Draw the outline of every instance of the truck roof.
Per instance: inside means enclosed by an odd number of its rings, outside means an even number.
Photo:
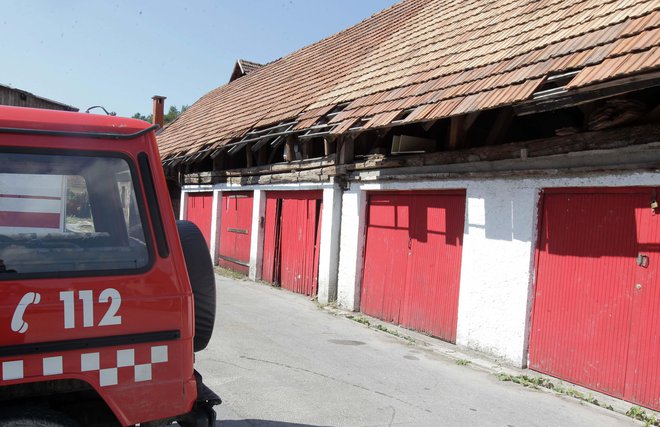
[[[0,132],[61,134],[80,134],[94,137],[121,138],[133,137],[156,128],[150,124],[141,120],[105,115],[61,111],[7,106],[0,106]]]

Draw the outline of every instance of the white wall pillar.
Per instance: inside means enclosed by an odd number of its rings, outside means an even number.
[[[253,206],[252,217],[250,250],[249,271],[248,276],[250,280],[260,280],[262,271],[263,255],[264,227],[265,222],[266,192],[263,190],[254,190],[253,197]]]
[[[181,195],[180,202],[180,206],[179,219],[182,220],[186,220],[187,218],[187,213],[188,199],[189,193],[187,192],[182,190]]]
[[[337,288],[337,302],[340,307],[350,310],[357,311],[360,306],[360,288],[363,265],[363,259],[365,239],[366,193],[358,188],[347,191],[342,196],[340,238],[341,246],[339,254],[339,268]]]
[[[504,358],[517,366],[525,367],[527,360],[527,345],[529,333],[529,316],[532,293],[535,244],[539,190],[533,187],[517,187],[515,181],[494,180],[468,184],[466,218],[464,233],[458,315],[457,344],[462,345]]]
[[[220,243],[222,212],[221,206],[222,198],[222,191],[218,190],[213,191],[212,207],[211,230],[210,253],[214,265],[218,265],[218,260]]]
[[[327,304],[337,299],[337,282],[339,263],[339,249],[341,218],[342,200],[342,190],[338,187],[333,188],[327,188],[323,190],[323,205],[321,223],[321,230],[319,256],[318,287],[318,301],[322,304]]]

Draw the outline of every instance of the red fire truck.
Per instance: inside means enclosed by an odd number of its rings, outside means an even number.
[[[215,314],[215,288],[212,263],[202,235],[192,223],[175,221],[152,127],[143,121],[107,116],[0,106],[0,426],[96,426],[161,425],[176,421],[183,426],[212,426],[216,418],[212,407],[221,402],[217,395],[207,388],[193,366],[194,352],[204,349],[211,338]]]

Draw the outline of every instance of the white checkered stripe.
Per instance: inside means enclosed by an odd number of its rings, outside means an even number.
[[[138,383],[152,380],[152,365],[168,362],[168,345],[152,346],[150,350],[150,359],[148,363],[136,364],[134,349],[128,349],[116,350],[116,367],[100,369],[101,352],[83,353],[80,358],[80,366],[81,372],[99,372],[99,382],[101,387],[113,386],[118,384],[118,375],[119,369],[132,369],[134,373],[134,381]],[[11,360],[0,363],[1,372],[0,379],[4,381],[19,380],[24,378],[24,360]],[[54,356],[42,358],[42,371],[44,376],[63,375],[63,356]]]
[[[118,370],[124,368],[132,368],[134,372],[134,381],[138,383],[152,380],[152,366],[155,364],[168,362],[168,347],[164,345],[151,347],[151,355],[149,363],[139,364],[135,364],[135,350],[131,349],[117,350],[117,360],[116,367],[100,369],[100,359],[101,355],[99,352],[89,353],[85,353],[81,355],[81,371],[86,372],[99,371],[99,383],[101,387],[113,386],[118,384]]]
[[[24,378],[24,364],[23,360],[17,360],[15,361],[6,361],[2,363],[2,380],[5,381],[15,380]]]

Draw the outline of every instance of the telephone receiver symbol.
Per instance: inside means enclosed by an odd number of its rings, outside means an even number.
[[[31,292],[27,292],[22,298],[17,306],[12,319],[11,326],[12,331],[17,332],[23,334],[27,331],[29,326],[28,323],[23,320],[24,315],[26,310],[30,304],[39,304],[41,297],[39,293]]]

